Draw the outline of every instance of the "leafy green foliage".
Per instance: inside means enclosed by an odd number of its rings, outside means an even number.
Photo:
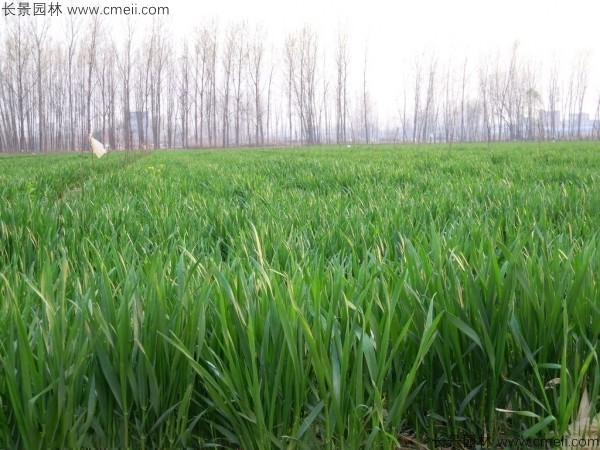
[[[600,393],[600,369],[597,350],[600,333],[599,286],[600,154],[596,143],[528,145],[437,147],[376,147],[164,152],[128,160],[116,153],[97,161],[81,155],[1,157],[0,167],[0,448],[122,447],[335,448],[394,448],[443,436],[563,436],[575,414],[584,388],[594,400]]]

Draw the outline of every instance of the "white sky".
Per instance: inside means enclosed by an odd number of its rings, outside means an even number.
[[[170,6],[172,21],[188,27],[204,17],[218,16],[224,20],[247,20],[251,22],[263,22],[267,27],[275,32],[301,26],[308,23],[325,32],[334,28],[340,23],[346,23],[352,34],[367,36],[373,46],[382,47],[389,51],[401,51],[403,47],[419,45],[423,42],[444,49],[468,46],[476,50],[507,45],[519,39],[523,45],[544,52],[554,49],[568,50],[598,46],[598,21],[600,5],[596,0],[415,0],[360,0],[223,0],[192,3],[181,0],[165,0],[163,4]]]
[[[582,51],[588,51],[590,69],[587,110],[592,115],[600,90],[600,41],[598,31],[600,1],[595,0],[360,0],[216,0],[191,2],[182,0],[104,0],[99,6],[169,6],[170,14],[167,20],[175,36],[184,36],[205,20],[215,18],[221,23],[245,20],[251,25],[262,24],[269,34],[269,40],[280,46],[286,33],[298,29],[306,24],[311,25],[319,34],[321,46],[331,50],[338,29],[344,26],[347,30],[351,52],[350,70],[357,80],[361,78],[365,44],[368,44],[368,85],[378,109],[385,115],[390,115],[397,107],[403,77],[408,77],[408,69],[413,67],[416,54],[435,54],[441,66],[451,59],[457,67],[466,56],[475,67],[483,56],[507,55],[513,43],[519,40],[521,56],[542,62],[545,73],[553,62],[557,60],[567,76],[571,61]],[[122,28],[122,17],[103,17],[103,22],[115,37]],[[62,5],[85,6],[98,4],[96,0],[58,0]],[[153,22],[150,17],[136,16],[131,19],[142,27]],[[61,22],[55,18],[50,20],[57,24]]]
[[[365,43],[368,42],[368,84],[379,104],[385,110],[395,109],[399,92],[393,89],[406,71],[403,67],[412,66],[416,54],[435,52],[441,63],[453,58],[456,64],[467,56],[476,64],[483,55],[502,53],[507,54],[513,43],[519,40],[521,56],[538,60],[548,67],[555,61],[559,61],[562,67],[568,67],[577,54],[586,51],[590,54],[590,82],[588,99],[591,107],[596,102],[600,88],[598,65],[600,40],[598,36],[600,4],[597,0],[398,0],[217,0],[191,3],[180,0],[163,1],[171,7],[171,19],[179,30],[192,29],[195,23],[207,17],[217,17],[221,22],[241,20],[263,24],[275,42],[281,42],[284,34],[307,24],[312,25],[322,38],[322,45],[331,45],[339,26],[346,26],[353,50],[351,65],[357,76],[362,76],[362,61]]]

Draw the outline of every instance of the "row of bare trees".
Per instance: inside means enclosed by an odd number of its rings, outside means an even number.
[[[571,63],[570,74],[561,77],[557,61],[544,73],[542,65],[522,55],[517,41],[506,55],[498,53],[480,60],[475,68],[466,58],[457,64],[448,61],[443,63],[433,54],[423,55],[416,59],[413,75],[412,106],[411,110],[406,88],[399,112],[403,139],[418,142],[438,141],[451,142],[511,140],[600,138],[600,97],[596,102],[596,112],[591,118],[584,110],[586,96],[589,92],[589,54],[584,52],[577,55]]]
[[[87,148],[87,134],[92,133],[112,149],[148,148],[256,146],[389,141],[434,142],[591,138],[600,138],[600,100],[592,119],[583,112],[589,92],[588,54],[577,55],[566,77],[557,64],[546,70],[522,56],[517,43],[508,51],[473,63],[466,58],[456,63],[430,53],[420,55],[398,78],[398,85],[389,88],[399,92],[396,116],[384,126],[379,123],[375,99],[368,83],[372,77],[366,45],[363,57],[355,58],[347,32],[340,30],[334,43],[326,45],[315,30],[307,26],[287,34],[279,46],[269,39],[267,30],[240,22],[223,26],[214,21],[205,22],[181,40],[175,40],[164,24],[158,21],[145,31],[128,24],[118,36],[108,32],[99,15],[80,22],[72,16],[65,21],[61,36],[49,33],[48,26],[24,18],[6,21],[7,26],[0,34],[0,152],[80,150]]]

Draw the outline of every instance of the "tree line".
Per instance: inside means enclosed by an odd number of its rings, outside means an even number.
[[[351,49],[348,32],[340,28],[333,44],[325,42],[310,25],[290,32],[277,44],[268,38],[268,29],[243,23],[220,24],[215,20],[205,22],[177,41],[163,22],[157,21],[146,30],[137,29],[130,21],[116,37],[102,23],[99,15],[81,21],[71,15],[64,23],[60,37],[49,31],[49,25],[23,18],[5,21],[7,26],[0,34],[0,152],[87,150],[89,132],[112,149],[146,149],[281,145],[342,144],[364,142],[445,142],[600,138],[600,98],[592,117],[583,110],[589,95],[589,53],[576,55],[566,76],[558,63],[545,68],[523,56],[517,43],[511,48],[475,62],[465,58],[457,62],[430,52],[415,57],[411,68],[398,76],[396,115],[384,124],[377,111],[377,100],[370,89],[369,48],[359,59]]]

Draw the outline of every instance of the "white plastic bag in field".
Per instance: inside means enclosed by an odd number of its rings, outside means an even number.
[[[93,138],[91,132],[89,135],[90,144],[92,148],[93,153],[99,158],[103,156],[107,152],[102,143]]]

